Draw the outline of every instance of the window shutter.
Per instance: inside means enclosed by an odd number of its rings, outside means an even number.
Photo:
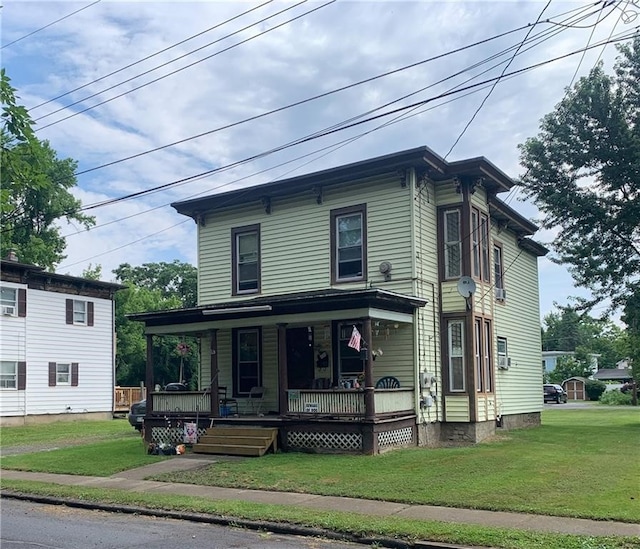
[[[87,305],[87,325],[89,326],[93,326],[94,324],[94,302],[88,300]]]
[[[26,317],[27,311],[27,293],[25,288],[19,288],[18,291],[18,317]]]
[[[66,299],[66,324],[73,324],[73,300],[71,299]]]
[[[56,363],[54,362],[49,362],[49,383],[48,383],[50,387],[55,386],[56,386]]]
[[[74,386],[78,386],[79,363],[72,363],[71,366],[71,385]]]
[[[17,390],[26,390],[26,362],[20,360],[18,363]]]

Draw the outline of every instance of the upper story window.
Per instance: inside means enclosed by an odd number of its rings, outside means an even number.
[[[491,270],[489,252],[489,225],[488,216],[479,212],[479,211],[473,208],[471,225],[472,233],[472,262],[473,276],[486,281],[490,281],[490,274]]]
[[[456,278],[461,276],[461,270],[462,248],[461,235],[460,210],[449,210],[444,212],[443,220],[444,250],[444,274],[445,278]]]
[[[493,250],[493,261],[494,283],[496,299],[503,301],[506,299],[506,293],[504,288],[503,252],[501,247],[497,245],[494,245]]]
[[[362,280],[366,278],[366,204],[331,211],[332,283],[339,282]]]
[[[0,361],[0,389],[17,389],[18,369],[18,363],[14,361]]]
[[[17,289],[2,286],[0,289],[0,301],[1,311],[3,315],[8,316],[16,316],[18,308],[18,294]]]
[[[508,354],[507,343],[507,339],[503,337],[497,337],[497,364],[499,369],[506,369],[509,367]]]
[[[253,225],[251,226],[236,228],[232,229],[232,284],[233,284],[232,295],[238,295],[252,293],[259,293],[261,284],[260,277],[260,225]]]
[[[66,324],[69,324],[83,326],[94,326],[94,303],[91,301],[72,299],[66,299]]]

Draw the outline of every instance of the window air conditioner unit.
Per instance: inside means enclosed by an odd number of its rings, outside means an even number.
[[[506,301],[506,290],[503,288],[495,288],[495,296],[496,300],[501,301]]]
[[[498,359],[498,369],[504,370],[508,370],[511,364],[511,359],[507,357],[503,356],[499,356]]]
[[[15,307],[13,306],[2,306],[2,314],[5,316],[15,316]]]

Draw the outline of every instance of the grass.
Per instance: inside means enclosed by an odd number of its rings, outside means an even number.
[[[141,506],[147,508],[202,513],[239,519],[285,522],[308,527],[321,528],[334,532],[364,537],[378,537],[397,538],[409,541],[416,540],[484,546],[507,549],[638,549],[637,539],[622,537],[600,537],[539,533],[520,530],[407,519],[378,517],[317,510],[283,505],[271,505],[237,501],[213,501],[200,498],[158,493],[149,494],[87,487],[60,486],[37,482],[0,479],[2,489],[52,497],[80,499],[86,502],[99,502],[117,505]]]
[[[195,473],[187,471],[154,477],[159,480],[234,487],[335,495],[413,503],[527,512],[564,516],[640,522],[640,487],[637,481],[637,443],[640,437],[640,411],[636,408],[603,409],[598,407],[573,410],[558,407],[543,413],[543,427],[504,433],[492,441],[470,447],[402,450],[376,456],[324,455],[281,453],[259,458],[216,463]],[[628,549],[638,546],[638,540],[536,533],[516,530],[334,513],[290,506],[264,505],[240,501],[211,501],[198,498],[57,485],[2,479],[1,488],[30,493],[160,509],[202,512],[247,519],[279,521],[359,535],[394,537],[507,548]],[[68,431],[69,423],[54,432],[49,425],[27,430],[31,441],[63,442],[70,440],[90,440],[89,444],[45,452],[4,457],[0,463],[3,468],[101,476],[105,476],[165,458],[145,454],[139,435],[122,422],[77,422],[78,430]],[[8,436],[14,445],[25,445],[24,438]],[[3,449],[8,442],[3,428]]]

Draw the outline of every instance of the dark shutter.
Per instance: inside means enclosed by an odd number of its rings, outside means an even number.
[[[49,362],[49,386],[56,386],[56,363],[54,362]]]
[[[78,386],[79,363],[72,363],[71,366],[71,385],[74,386]]]
[[[18,290],[18,317],[26,317],[27,311],[27,294],[26,289],[22,288]]]
[[[93,326],[94,324],[94,302],[88,300],[87,305],[87,325],[89,326]]]
[[[66,324],[73,324],[73,300],[71,299],[66,299]]]
[[[17,387],[18,390],[26,390],[26,362],[22,361],[19,361],[18,364]]]

